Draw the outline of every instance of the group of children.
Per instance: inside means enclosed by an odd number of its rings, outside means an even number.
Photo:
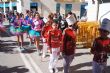
[[[27,15],[24,17],[25,16],[21,13],[12,14],[14,13],[10,13],[9,18],[9,22],[11,26],[10,27],[10,31],[12,34],[17,36],[17,40],[19,48],[24,50],[23,43],[23,34],[26,33],[27,33],[27,37],[29,38],[31,43],[34,41],[34,43],[38,52],[39,56],[41,51],[41,50],[39,46],[40,40],[41,37],[43,42],[42,57],[44,58],[46,57],[47,51],[48,49],[50,53],[49,70],[52,73],[56,72],[55,73],[59,72],[56,66],[56,65],[61,51],[63,59],[64,73],[69,73],[69,68],[72,61],[73,61],[76,47],[76,29],[73,28],[73,24],[76,24],[77,21],[74,15],[70,12],[65,19],[66,23],[66,27],[62,29],[59,29],[59,24],[65,23],[60,20],[60,23],[56,17],[56,15],[52,14],[52,13],[48,15],[47,22],[44,22],[42,18],[41,18],[39,13],[38,12],[33,14],[29,11],[26,11]],[[99,29],[100,36],[94,40],[93,45],[90,52],[94,55],[93,60],[93,73],[105,73],[105,69],[107,64],[108,53],[110,53],[110,37],[109,39],[108,35],[110,32],[110,20],[106,18],[103,20]],[[0,24],[1,26],[1,22]]]

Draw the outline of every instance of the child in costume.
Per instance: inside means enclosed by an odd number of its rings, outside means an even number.
[[[48,20],[44,26],[43,25],[42,33],[43,45],[43,50],[42,48],[43,53],[42,56],[43,58],[46,57],[46,54],[48,47],[47,43],[49,32],[52,28],[52,26],[51,26],[53,22],[53,18],[50,14],[48,17]]]
[[[69,17],[67,18],[66,18],[68,25],[69,26],[65,29],[64,29],[63,33],[63,37],[62,42],[63,40],[62,45],[62,51],[63,61],[64,73],[69,73],[70,64],[71,64],[74,58],[75,51],[76,47],[76,33],[74,29],[73,31],[73,27],[72,29],[74,22],[73,18]]]
[[[91,49],[91,53],[94,55],[93,60],[93,64],[92,65],[93,69],[93,73],[105,73],[105,71],[107,64],[107,58],[108,58],[107,54],[110,53],[110,38],[107,37],[110,32],[110,20],[106,18],[104,18],[99,29],[99,35],[100,33],[99,37],[97,37],[94,41]]]
[[[40,19],[40,17],[39,13],[35,13],[33,20],[32,30],[29,31],[29,35],[31,39],[34,39],[35,45],[38,51],[38,54],[41,55],[40,51],[41,49],[39,47],[40,40],[41,32],[43,25],[44,24],[42,19]]]
[[[58,29],[58,22],[54,21],[52,24],[52,28],[49,32],[48,45],[49,45],[50,53],[50,57],[49,66],[49,70],[51,73],[56,72],[54,73],[58,72],[58,70],[56,66],[58,59],[58,58],[60,54],[60,50],[62,38],[62,34],[61,30]]]
[[[16,15],[16,18],[13,23],[11,23],[10,31],[13,35],[17,36],[17,38],[18,46],[21,48],[19,49],[24,49],[23,46],[23,34],[22,23],[20,22],[22,22],[20,18],[20,14],[18,12]]]

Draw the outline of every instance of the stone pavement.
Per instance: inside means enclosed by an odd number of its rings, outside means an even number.
[[[0,41],[1,40],[3,41],[2,46],[5,46],[5,50],[1,50],[1,47],[0,50],[0,63],[2,60],[2,62],[4,61],[4,62],[5,63],[1,63],[0,64],[1,67],[2,65],[3,64],[3,66],[5,66],[9,67],[11,63],[11,66],[15,66],[10,69],[12,70],[16,69],[15,68],[16,67],[18,68],[18,69],[17,69],[15,70],[19,70],[19,68],[19,67],[17,67],[18,66],[22,66],[22,63],[17,63],[21,61],[21,60],[19,61],[16,59],[21,57],[18,54],[19,54],[19,52],[15,54],[13,54],[16,50],[17,47],[16,38],[15,36],[8,36],[8,38],[5,34],[5,36],[0,37]],[[70,69],[70,73],[92,73],[92,60],[93,56],[94,55],[90,54],[90,48],[78,48],[80,49],[76,49],[76,52],[75,57],[71,65]],[[48,66],[49,60],[49,56],[48,56],[44,59],[42,59],[40,55],[39,57],[38,54],[34,46],[33,48],[31,47],[29,47],[29,39],[24,36],[25,38],[24,37],[26,51],[22,52],[22,53],[26,58],[27,61],[32,65],[33,65],[33,68],[39,71],[37,72],[40,73],[49,73]],[[64,59],[60,58],[57,65],[59,72],[57,73],[63,73],[63,60]],[[108,65],[106,70],[107,72],[105,73],[110,73],[110,56],[108,60]],[[11,58],[9,57],[11,56],[7,56],[7,59],[9,60],[5,61],[4,60],[4,57],[7,53],[12,53]],[[14,72],[17,73],[26,73],[25,71],[29,72],[28,71],[28,68],[21,68],[24,69],[24,70],[20,72],[16,71]],[[14,73],[13,71],[11,72],[5,72],[8,73]],[[16,57],[17,54],[19,56],[19,57]],[[38,67],[37,69],[35,68]],[[42,47],[42,44],[41,45]]]
[[[92,73],[92,60],[93,56],[94,55],[90,54],[90,48],[78,48],[80,49],[76,49],[76,52],[75,57],[71,65],[70,69],[70,73]],[[43,73],[49,73],[48,67],[49,59],[49,55],[44,59],[42,59],[40,55],[39,57],[38,54],[34,46],[34,48],[28,46],[29,43],[27,43],[25,47],[26,49],[26,51],[21,53],[24,54],[28,61],[30,62],[32,61],[29,61],[28,56],[30,56],[34,62],[34,64],[36,64],[42,72]],[[16,36],[11,36],[13,37],[2,37],[2,41],[3,39],[5,43],[6,41],[7,43],[4,45],[8,47],[5,49],[8,49],[9,47],[13,48],[14,46],[16,47],[17,45],[15,42],[16,42],[15,37]],[[57,73],[63,73],[63,60],[64,59],[60,58],[57,65],[59,72]],[[107,73],[110,73],[110,59],[109,57],[108,62]],[[11,52],[13,52],[17,50],[16,49],[15,47]],[[8,66],[10,64],[7,62],[4,64]],[[28,42],[27,38],[25,38],[25,42]],[[13,54],[13,58],[11,59],[14,59],[15,54]],[[7,52],[9,52],[11,51],[8,51],[6,50],[6,51],[3,52],[6,52],[7,51]],[[11,41],[14,43],[12,43],[8,42]],[[14,45],[13,47],[10,46]],[[1,37],[0,39],[1,41]],[[18,62],[17,64],[19,64]],[[8,45],[9,44],[11,45]]]

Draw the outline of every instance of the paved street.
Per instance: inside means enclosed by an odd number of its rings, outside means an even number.
[[[34,48],[27,46],[29,45],[28,41],[29,41],[25,36],[25,51],[21,52],[21,50],[17,47],[16,38],[15,36],[10,36],[10,37],[6,35],[2,36],[0,38],[1,42],[0,47],[0,73],[49,73],[48,68],[49,56],[48,56],[44,59],[42,59],[40,55],[39,57],[38,54],[35,48],[33,47]],[[71,65],[70,72],[71,73],[92,73],[92,59],[93,55],[89,53],[90,49],[88,48],[89,49],[85,48],[79,48],[81,49],[76,49],[75,59],[73,61]],[[57,73],[63,73],[63,65],[62,61],[63,62],[62,58],[60,58],[57,65],[59,72]],[[109,57],[108,62],[107,73],[110,73],[110,59]]]

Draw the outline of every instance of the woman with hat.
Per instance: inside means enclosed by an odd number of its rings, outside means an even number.
[[[107,37],[110,32],[110,20],[106,18],[104,19],[103,20],[99,29],[99,37],[97,37],[94,41],[91,49],[91,53],[94,55],[93,60],[92,66],[93,68],[93,73],[105,73],[105,69],[107,65],[107,58],[108,58],[107,54],[110,53],[110,38]]]

